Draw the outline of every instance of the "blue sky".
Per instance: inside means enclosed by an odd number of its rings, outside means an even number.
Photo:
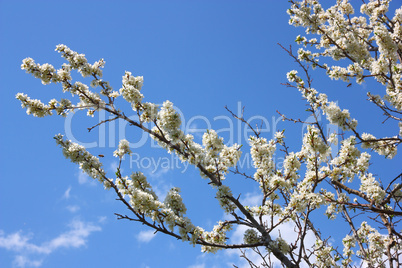
[[[29,56],[41,64],[49,62],[57,68],[64,62],[54,49],[57,44],[65,44],[77,52],[85,54],[91,63],[103,57],[106,62],[104,77],[116,90],[120,89],[122,76],[126,70],[145,77],[143,92],[146,101],[161,103],[169,98],[184,115],[183,121],[186,130],[213,128],[221,131],[226,140],[245,143],[244,127],[229,116],[225,104],[236,113],[245,105],[245,118],[255,117],[253,125],[265,119],[265,137],[270,138],[276,130],[287,129],[288,142],[297,151],[300,147],[301,127],[281,122],[276,110],[297,118],[306,118],[305,105],[298,91],[279,85],[286,81],[286,72],[297,67],[277,43],[289,46],[302,30],[288,26],[287,1],[262,0],[244,1],[15,1],[0,1],[0,22],[1,136],[0,237],[0,267],[232,267],[232,263],[240,263],[236,252],[203,255],[199,248],[160,234],[155,235],[140,224],[117,220],[113,213],[126,213],[113,194],[82,174],[75,165],[66,160],[52,138],[56,133],[68,133],[69,137],[89,146],[92,153],[105,155],[105,169],[112,174],[117,162],[111,155],[119,137],[127,138],[133,145],[134,156],[124,162],[124,171],[139,170],[144,172],[162,197],[171,186],[179,186],[191,217],[207,230],[225,216],[219,209],[212,190],[194,168],[176,164],[176,160],[153,145],[149,137],[118,122],[88,133],[86,129],[108,116],[102,114],[91,119],[79,113],[67,119],[52,117],[40,119],[27,115],[15,98],[15,93],[22,92],[45,101],[63,96],[59,86],[44,86],[37,80],[20,69],[21,60]],[[364,101],[365,89],[368,85],[347,87],[343,82],[332,82],[316,71],[315,87],[320,91],[328,93],[330,100],[338,100],[341,108],[348,108],[359,121],[361,127],[379,136],[390,131],[395,133],[393,126],[378,128],[372,122],[382,122],[375,107]],[[243,190],[243,198],[253,202],[257,187],[238,177],[233,177],[232,186],[237,190]],[[385,171],[400,162],[400,156],[392,161],[382,161],[372,168],[385,177],[394,175]],[[202,134],[193,132],[198,141]]]

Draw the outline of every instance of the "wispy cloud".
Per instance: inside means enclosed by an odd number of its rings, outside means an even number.
[[[14,260],[14,265],[18,267],[40,267],[45,257],[55,251],[62,248],[78,248],[86,245],[88,236],[93,232],[102,230],[99,226],[90,223],[77,220],[73,220],[69,225],[69,230],[50,240],[40,244],[36,244],[29,241],[34,237],[32,234],[24,234],[20,231],[7,235],[0,229],[0,247],[15,253]]]
[[[78,181],[80,184],[84,184],[89,182],[89,176],[80,170],[78,173]]]
[[[69,187],[68,188],[64,193],[63,196],[64,199],[69,199],[70,198],[70,194],[72,187],[71,186]]]
[[[141,231],[137,236],[137,240],[140,242],[148,243],[149,242],[153,239],[156,235],[153,230],[150,230],[146,231]]]
[[[195,264],[197,265],[192,265],[187,268],[205,268],[205,264]]]
[[[170,169],[168,168],[162,168],[160,169],[152,175],[154,176],[152,177],[158,178],[164,175],[169,172]]]
[[[100,223],[104,223],[107,219],[107,217],[105,216],[101,216],[100,218],[99,216],[98,222]]]
[[[114,172],[116,171],[119,165],[117,161],[114,161],[110,163],[109,169]]]
[[[80,208],[79,206],[75,205],[70,205],[65,208],[72,213],[73,213],[77,212]]]
[[[261,193],[246,193],[244,199],[242,199],[242,203],[247,205],[248,206],[254,206],[261,205],[262,200],[262,196]]]
[[[155,166],[152,170],[150,169],[146,172],[147,176],[147,177],[154,178],[159,178],[168,173],[170,169],[168,168],[159,168],[158,170],[158,166]]]
[[[153,185],[153,189],[156,195],[158,196],[159,200],[163,201],[165,198],[168,192],[173,186],[173,185],[169,183],[170,184],[164,184],[166,183],[162,180],[160,180],[160,181]]]
[[[43,259],[39,260],[31,260],[24,256],[20,255],[18,256],[16,256],[14,261],[14,265],[18,267],[39,267],[42,265],[43,261]]]
[[[85,184],[96,185],[96,182],[94,180],[81,170],[78,170],[78,171],[77,175],[79,184]]]

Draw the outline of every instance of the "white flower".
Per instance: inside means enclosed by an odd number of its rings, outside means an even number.
[[[179,193],[180,191],[180,189],[176,187],[170,189],[166,196],[164,203],[168,208],[172,209],[172,210],[175,214],[179,216],[183,216],[186,212],[186,208],[183,202],[182,198]]]
[[[129,156],[132,152],[129,146],[129,142],[127,140],[123,139],[119,142],[118,150],[114,151],[114,154],[112,154],[116,157],[122,158],[125,154],[129,154]]]
[[[91,177],[98,180],[103,183],[105,182],[106,174],[104,170],[102,169],[102,165],[98,158],[92,155],[82,146],[69,140],[64,140],[63,135],[59,134],[55,136],[56,143],[61,146],[63,150],[63,155],[68,158],[74,163],[78,163],[80,168]]]
[[[275,136],[274,136],[278,143],[282,144],[283,142],[284,137],[285,139],[284,132],[285,131],[280,131],[279,133],[279,131],[275,133]]]
[[[299,79],[297,75],[298,72],[295,70],[293,70],[287,73],[287,78],[289,82],[294,82],[299,80]]]
[[[360,191],[366,193],[368,197],[378,204],[382,202],[385,196],[385,191],[381,188],[379,183],[374,177],[371,173],[369,173],[366,175],[361,176],[361,180]]]
[[[113,98],[118,98],[116,97],[120,96],[119,92],[115,91],[112,92],[108,95]]]
[[[152,103],[146,102],[144,103],[142,103],[143,110],[140,118],[141,118],[142,121],[149,122],[156,120],[158,113],[158,105]]]
[[[210,243],[217,244],[221,244],[221,245],[225,244],[227,239],[226,234],[226,233],[232,229],[231,224],[230,224],[226,222],[219,221],[217,225],[214,226],[212,231],[210,232],[202,232],[202,238],[206,241]],[[206,252],[213,253],[217,252],[218,250],[223,248],[209,246],[203,246],[202,248],[202,252]]]
[[[230,213],[234,211],[237,208],[235,204],[230,201],[228,197],[232,197],[232,193],[229,187],[224,185],[222,185],[218,187],[218,190],[216,194],[216,198],[218,199],[220,205],[224,210],[225,212]]]
[[[35,99],[30,99],[27,95],[22,93],[18,93],[16,96],[17,99],[21,101],[21,107],[26,108],[26,112],[29,116],[31,114],[36,117],[43,117],[48,115],[52,115],[52,110],[51,112],[50,107],[44,104],[39,100]]]
[[[244,243],[249,244],[253,244],[257,243],[261,241],[261,237],[260,239],[258,232],[253,229],[247,229],[244,234],[244,235],[243,239]]]

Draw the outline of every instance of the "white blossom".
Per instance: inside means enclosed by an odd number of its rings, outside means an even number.
[[[15,95],[27,113],[37,117],[43,117],[55,113],[62,116],[76,110],[86,110],[88,116],[94,116],[96,111],[106,110],[117,118],[124,120],[150,134],[162,148],[177,155],[182,162],[186,162],[198,168],[202,178],[206,178],[216,192],[216,198],[225,213],[225,221],[219,221],[210,232],[196,225],[186,215],[187,210],[178,187],[171,188],[163,202],[159,200],[146,176],[140,171],[133,172],[128,177],[118,167],[114,179],[108,179],[99,159],[91,154],[82,146],[65,139],[61,134],[55,136],[57,144],[62,147],[63,154],[94,179],[98,179],[106,189],[113,188],[122,202],[129,208],[138,221],[194,245],[201,244],[203,252],[213,253],[224,247],[248,247],[252,244],[264,244],[267,251],[293,261],[295,257],[304,258],[317,267],[353,266],[355,256],[362,259],[363,263],[379,266],[383,264],[384,259],[401,249],[399,237],[392,232],[395,224],[393,212],[402,196],[402,191],[396,180],[386,186],[369,171],[371,155],[364,150],[370,149],[390,159],[397,154],[397,146],[401,144],[402,126],[400,115],[402,107],[402,67],[401,60],[402,8],[397,9],[393,17],[387,14],[390,0],[369,0],[360,7],[361,17],[348,0],[334,1],[333,5],[325,8],[316,0],[291,1],[289,24],[306,28],[305,36],[297,36],[295,42],[302,46],[293,57],[302,66],[301,76],[295,69],[287,73],[288,86],[298,89],[307,103],[310,118],[315,118],[315,122],[309,122],[299,151],[291,151],[285,143],[284,131],[275,132],[273,139],[268,140],[258,134],[249,138],[250,152],[254,173],[244,173],[237,168],[241,155],[241,144],[227,145],[217,131],[210,129],[204,133],[201,144],[194,141],[194,137],[181,129],[182,119],[171,101],[166,100],[160,108],[153,102],[144,102],[144,96],[141,91],[144,79],[127,71],[122,78],[122,86],[119,91],[114,91],[109,82],[101,79],[105,61],[101,59],[93,64],[89,63],[84,54],[77,53],[64,45],[58,45],[56,49],[66,61],[59,70],[49,64],[38,64],[31,58],[24,59],[20,68],[40,79],[43,84],[60,83],[64,92],[79,100],[76,105],[68,98],[52,99],[46,104],[21,93]],[[359,84],[372,77],[384,88],[383,96],[368,94],[369,100],[384,111],[385,115],[397,126],[395,136],[379,138],[365,132],[348,110],[342,108],[325,94],[312,87],[312,80],[309,74],[309,66],[323,70],[329,78]],[[342,239],[343,255],[317,232],[315,246],[301,251],[302,256],[297,255],[303,227],[314,229],[317,222],[310,221],[314,212],[324,214],[331,220],[339,221],[338,213],[349,222],[352,231]],[[232,182],[229,177],[230,172],[241,175],[260,186],[260,205],[243,206],[239,193],[229,187]],[[271,241],[267,234],[280,228],[284,222],[296,223],[299,236],[295,241],[285,241],[281,236]],[[379,223],[373,228],[364,220],[358,229],[353,225],[359,218],[348,219],[346,212],[355,216],[362,211],[377,214],[373,219]],[[237,224],[247,226],[243,239],[244,245],[230,245],[230,229]],[[129,119],[117,106],[114,100],[120,96],[130,104],[136,115],[136,119]],[[124,155],[132,153],[128,141],[123,138],[113,154],[122,163]],[[82,82],[72,80],[71,70],[78,71],[82,77],[91,77],[90,87]],[[342,129],[329,134],[322,128],[327,122]],[[382,222],[389,234],[381,234],[376,229]],[[330,147],[339,143],[341,148],[333,153]],[[320,122],[321,112],[326,116]]]
[[[254,244],[260,242],[261,240],[257,231],[253,229],[247,229],[244,234],[244,236],[243,241],[247,244]]]
[[[381,202],[385,196],[385,191],[380,187],[379,183],[374,177],[371,173],[369,173],[366,175],[361,176],[360,181],[361,179],[360,191],[361,191],[367,194],[367,196],[371,199],[376,203],[381,203]]]
[[[49,106],[46,105],[39,100],[35,99],[30,99],[27,95],[22,93],[17,93],[16,98],[21,101],[21,104],[22,108],[26,108],[26,112],[29,116],[31,114],[36,117],[43,117],[48,115],[52,115],[52,111],[51,111]]]
[[[114,151],[114,156],[117,157],[121,158],[126,154],[130,155],[132,152],[130,148],[129,143],[126,139],[121,139],[119,143],[118,150]]]
[[[217,225],[214,226],[212,231],[210,232],[204,232],[202,233],[202,237],[205,241],[210,242],[216,244],[221,244],[221,245],[225,244],[226,240],[227,240],[226,233],[232,229],[232,225],[221,221],[219,221]],[[221,248],[208,246],[203,246],[202,248],[202,252],[205,252],[214,253]]]
[[[125,75],[123,77],[123,85],[121,89],[120,88],[120,93],[125,100],[130,103],[131,103],[133,110],[138,110],[139,108],[139,104],[141,103],[144,96],[140,92],[141,89],[143,84],[143,77],[141,76],[134,77],[131,73],[126,71]]]
[[[59,134],[55,136],[56,143],[62,147],[64,156],[69,159],[74,163],[78,163],[80,168],[91,177],[98,180],[103,183],[106,179],[107,182],[105,171],[102,169],[102,165],[98,158],[92,155],[82,146],[69,140],[64,139],[63,135]]]
[[[176,187],[172,188],[172,190],[171,188],[166,196],[164,203],[166,204],[168,208],[172,209],[172,210],[175,214],[179,216],[183,216],[186,212],[186,208],[183,202],[182,198],[179,193],[180,191],[180,189]]]

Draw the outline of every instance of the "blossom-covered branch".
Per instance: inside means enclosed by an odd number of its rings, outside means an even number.
[[[70,93],[72,97],[59,100],[53,99],[47,104],[19,92],[16,97],[29,114],[40,117],[56,114],[64,117],[72,112],[86,110],[89,117],[100,111],[106,111],[111,117],[88,128],[89,131],[98,126],[120,119],[148,134],[165,150],[197,168],[201,176],[214,190],[216,199],[226,216],[209,231],[195,225],[187,215],[187,209],[178,187],[171,187],[163,201],[159,199],[151,184],[139,169],[126,174],[121,167],[124,157],[132,153],[128,140],[121,140],[113,155],[120,160],[114,174],[108,174],[102,167],[101,161],[82,146],[66,139],[60,134],[54,136],[64,155],[91,177],[98,180],[106,189],[114,189],[118,199],[129,211],[128,215],[117,213],[118,218],[139,222],[159,232],[201,247],[203,252],[213,253],[221,249],[242,249],[242,255],[251,266],[255,265],[244,250],[251,249],[262,258],[261,265],[274,266],[276,261],[287,267],[299,267],[304,265],[312,267],[350,267],[359,259],[369,267],[383,266],[398,267],[400,262],[402,236],[397,225],[401,219],[402,179],[400,170],[396,170],[393,178],[381,178],[370,171],[371,150],[390,159],[397,155],[397,148],[402,142],[402,64],[402,8],[396,10],[392,19],[387,14],[390,0],[372,0],[360,7],[362,16],[354,16],[354,7],[346,0],[338,0],[334,6],[324,9],[317,0],[292,1],[289,11],[291,25],[306,27],[306,34],[313,34],[315,38],[297,37],[296,42],[303,45],[295,55],[291,49],[285,49],[302,71],[302,76],[295,70],[288,72],[286,86],[298,89],[308,105],[307,115],[314,120],[307,122],[282,116],[286,120],[307,125],[307,130],[300,143],[302,148],[292,151],[286,142],[285,130],[277,132],[271,140],[263,137],[258,129],[253,129],[243,114],[237,116],[227,108],[231,115],[245,124],[254,134],[249,137],[247,146],[237,144],[227,145],[215,130],[209,129],[203,134],[201,143],[195,142],[193,136],[184,132],[181,127],[181,119],[172,102],[166,100],[162,106],[144,100],[143,89],[144,79],[127,71],[123,74],[121,88],[115,92],[110,84],[102,79],[103,58],[91,65],[84,56],[63,45],[57,45],[56,50],[68,61],[57,70],[50,64],[38,64],[31,58],[24,59],[21,68],[46,84],[60,84],[63,92]],[[369,100],[382,110],[388,120],[396,126],[397,132],[388,137],[377,138],[361,127],[348,109],[343,109],[325,94],[314,88],[310,67],[324,69],[329,78],[349,81],[353,77],[358,84],[371,78],[385,89],[383,97],[369,93]],[[334,248],[320,230],[320,221],[315,221],[323,214],[331,221],[342,221],[350,227],[342,240],[343,249]],[[260,205],[247,204],[229,186],[232,174],[246,178],[260,189]],[[241,170],[238,165],[242,152],[248,145],[252,160],[253,170]],[[296,234],[292,241],[275,235],[286,224],[291,224]],[[244,227],[243,243],[231,243],[232,229]],[[325,120],[341,130],[326,133],[319,118],[320,114],[325,115]],[[319,62],[326,57],[346,61],[347,68]],[[128,102],[137,117],[129,117],[122,110],[117,100]],[[70,73],[74,70],[91,81],[88,85],[78,81],[74,82]],[[283,155],[283,166],[278,167],[274,156]],[[310,245],[306,242],[311,235],[316,242]],[[333,151],[331,146],[339,144],[339,151]],[[310,45],[316,52],[305,50]]]

